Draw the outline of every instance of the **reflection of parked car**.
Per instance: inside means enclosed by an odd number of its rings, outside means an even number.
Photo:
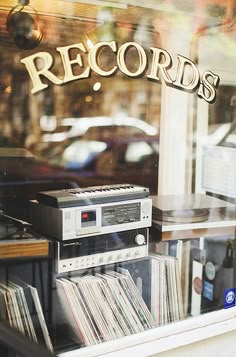
[[[218,144],[218,145],[223,146],[231,147],[232,148],[236,148],[236,120],[234,120],[231,124],[227,131],[221,140]]]
[[[66,118],[62,120],[60,125],[54,132],[50,133],[45,133],[43,136],[43,142],[61,142],[67,139],[85,135],[94,128],[102,128],[103,130],[107,127],[108,128],[115,128],[117,129],[123,127],[128,132],[132,135],[142,134],[151,135],[157,135],[157,129],[151,125],[140,119],[123,116],[112,117],[100,116],[97,117],[70,118]]]
[[[201,142],[203,145],[220,146],[227,146],[236,148],[236,121],[231,122],[233,123],[228,122],[226,123],[211,124],[208,129],[208,135],[201,137]]]
[[[62,143],[47,150],[48,163],[56,165],[77,173],[80,177],[79,181],[81,186],[87,186],[118,183],[130,183],[148,187],[153,194],[157,192],[158,161],[159,157],[158,152],[158,138],[155,136],[141,136],[121,137],[119,136],[115,139],[106,137],[106,140],[98,140],[98,134],[96,133],[97,140],[87,139],[74,139],[68,145],[68,141]]]

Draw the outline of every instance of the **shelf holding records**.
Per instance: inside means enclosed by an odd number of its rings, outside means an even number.
[[[115,270],[108,270],[104,272],[64,278],[60,276],[56,278],[57,293],[61,308],[64,313],[64,318],[71,333],[71,339],[83,347],[92,345],[137,333],[156,327],[157,325],[141,295],[128,270],[122,267]]]
[[[181,277],[181,286],[183,294],[183,310],[185,318],[189,316],[197,316],[204,313],[221,309],[225,307],[225,291],[228,289],[234,291],[235,287],[235,273],[236,269],[235,248],[236,207],[232,204],[217,198],[201,194],[193,194],[189,195],[177,195],[153,196],[153,224],[151,229],[149,250],[153,252],[166,254],[177,258],[179,262],[179,266]],[[224,259],[225,249],[226,242],[230,242],[232,253],[231,269],[225,268],[223,263]],[[208,216],[204,216],[203,212],[208,210]],[[202,209],[202,219],[200,218],[201,214]]]
[[[56,292],[56,299],[54,303],[61,313],[61,317],[55,310],[55,323],[60,335],[60,324],[63,332],[64,345],[58,346],[58,352],[66,352],[72,349],[83,348],[95,345],[147,331],[166,324],[182,320],[184,316],[183,307],[181,281],[178,260],[172,257],[153,254],[145,258],[108,265],[94,269],[62,274],[58,274],[55,278]],[[57,340],[62,340],[59,335]],[[65,337],[65,330],[68,335]]]

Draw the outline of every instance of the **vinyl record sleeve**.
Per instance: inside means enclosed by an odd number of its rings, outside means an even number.
[[[85,301],[82,297],[76,282],[72,281],[74,280],[72,279],[69,280],[73,283],[73,288],[77,297],[77,300],[80,305],[81,309],[81,312],[84,317],[85,323],[87,327],[86,329],[87,333],[89,333],[91,344],[96,344],[100,342],[101,342],[97,328],[94,322],[88,307],[85,302]]]
[[[28,285],[23,282],[16,283],[14,282],[10,282],[11,286],[13,286],[18,290],[19,298],[21,302],[21,306],[23,310],[21,312],[27,326],[27,330],[29,331],[30,338],[37,343],[38,343],[38,341],[35,330],[30,312],[28,302],[27,304],[26,295],[29,299],[28,294],[29,296],[28,291],[29,293]],[[31,302],[32,301],[28,301],[30,305]]]
[[[51,340],[46,323],[38,294],[38,292],[36,288],[24,282],[25,281],[15,280],[9,284],[12,288],[14,287],[18,293],[18,304],[23,310],[20,311],[23,320],[24,318],[28,333],[30,330],[31,339],[38,343],[44,344],[49,350],[53,351]]]
[[[6,293],[6,289],[4,289],[1,285],[0,283],[0,292],[2,304],[5,308],[3,311],[4,311],[5,319],[6,323],[7,321],[11,327],[13,327],[13,323],[10,311],[8,304]]]
[[[110,339],[110,337],[109,333],[107,329],[106,323],[97,305],[96,300],[94,297],[89,285],[87,281],[87,277],[81,277],[83,278],[78,278],[76,279],[79,290],[89,309],[92,317],[93,318],[99,332],[99,335],[101,339],[106,341]]]
[[[88,346],[91,344],[89,333],[86,328],[86,319],[85,319],[79,302],[75,293],[74,286],[74,284],[68,280],[67,279],[63,279],[69,298],[69,302],[71,306],[71,308],[73,312],[73,316],[76,321],[76,325],[79,326],[79,330],[85,345]]]
[[[115,334],[114,334],[111,326],[111,322],[108,317],[109,311],[107,310],[109,310],[104,301],[103,297],[100,292],[99,290],[97,279],[96,279],[92,276],[89,275],[85,277],[82,277],[86,280],[87,288],[93,300],[92,301],[92,305],[96,310],[103,323],[104,335],[107,341],[108,340],[115,338]]]
[[[42,331],[45,341],[45,343],[48,349],[52,351],[53,351],[53,348],[50,336],[48,330],[45,320],[41,305],[39,298],[37,289],[35,287],[29,286],[29,288],[31,292],[35,307],[38,317],[39,321]]]
[[[120,286],[116,278],[109,273],[111,272],[107,272],[106,277],[109,288],[112,293],[116,299],[116,301],[119,307],[120,312],[122,315],[125,322],[128,327],[128,334],[132,334],[134,330],[133,323],[132,319],[129,317],[131,317],[128,304],[129,303],[125,304],[124,302]]]
[[[0,319],[3,323],[4,322],[8,321],[8,315],[7,311],[5,298],[4,293],[0,288]]]
[[[16,294],[17,294],[17,290],[9,286],[8,290],[8,294],[11,296],[12,304],[12,305],[14,312],[16,323],[18,327],[18,329],[21,333],[25,335],[25,331],[24,326],[21,315],[20,310],[17,299]]]
[[[160,325],[160,315],[161,293],[160,274],[160,262],[157,260],[151,259],[151,308],[151,312],[153,317],[158,325]]]
[[[109,293],[109,291],[106,285],[105,280],[105,275],[101,275],[103,276],[99,277],[98,286],[99,286],[100,292],[103,297],[105,306],[109,307],[108,308],[108,311],[110,311],[110,316],[111,322],[117,339],[118,338],[125,336],[124,335],[123,329],[121,327],[119,321],[119,313],[117,317],[116,314],[117,312],[115,304],[112,298]],[[97,278],[97,274],[95,277]]]
[[[5,284],[6,283],[1,282],[0,285],[1,289],[5,292],[5,297],[6,305],[8,313],[9,322],[11,326],[12,327],[24,334],[24,330],[22,322],[19,318],[18,313],[19,313],[17,309],[16,304],[14,297],[14,293],[10,287]]]
[[[85,314],[81,304],[81,300],[79,299],[80,295],[77,287],[75,283],[70,281],[67,281],[68,287],[71,294],[71,297],[76,318],[78,319],[78,324],[80,324],[86,343],[87,346],[96,343],[94,339],[93,340],[91,325],[89,324],[89,320]]]
[[[62,279],[56,279],[57,295],[59,300],[63,315],[67,323],[69,322],[70,331],[72,339],[78,342],[82,345],[85,345],[85,339],[81,327],[76,318],[74,309],[72,304],[71,301],[70,293],[68,291],[66,283],[67,282]]]
[[[101,275],[99,274],[95,274],[102,278],[103,282],[103,284],[101,288],[103,289],[104,296],[106,297],[107,301],[107,302],[110,306],[116,319],[118,325],[119,325],[122,336],[125,336],[129,334],[130,332],[126,324],[121,312],[118,307],[117,302],[117,300],[112,293],[109,288],[109,285],[107,281],[110,277],[105,274]]]
[[[124,287],[128,297],[131,303],[136,310],[138,316],[145,329],[150,329],[148,328],[156,327],[156,324],[142,297],[131,276],[128,270],[123,268],[118,269],[119,273],[115,271],[115,277],[116,275],[119,280],[120,284]]]
[[[157,313],[158,316],[157,321],[160,326],[161,326],[168,322],[169,316],[169,304],[167,291],[166,274],[166,270],[165,261],[163,257],[163,256],[155,254],[156,255],[152,255],[151,261],[152,267],[152,290],[155,285],[154,291],[159,291],[159,295],[158,293],[155,297],[154,293],[152,296],[153,304],[156,304],[157,308],[158,308]],[[154,275],[157,270],[159,273],[158,275]],[[157,299],[156,303],[155,299]]]
[[[37,342],[37,340],[34,329],[33,327],[31,318],[29,314],[27,315],[26,311],[28,307],[23,297],[24,291],[23,293],[23,288],[22,288],[12,282],[10,283],[9,283],[15,290],[16,298],[18,303],[22,321],[24,328],[24,332],[25,336]]]
[[[107,274],[102,275],[103,279],[104,279],[106,288],[106,292],[108,292],[108,296],[110,297],[112,302],[111,305],[113,309],[115,315],[118,321],[125,336],[131,334],[132,332],[129,321],[127,321],[126,317],[122,308],[122,305],[117,297],[117,294],[116,287],[112,288],[113,283],[113,279],[111,276],[106,273]]]
[[[103,280],[102,279],[95,276],[93,276],[89,279],[91,279],[91,288],[93,289],[94,293],[94,294],[97,298],[97,304],[107,323],[108,329],[112,339],[115,338],[122,337],[122,333],[118,324],[115,318],[112,310],[104,295],[100,286],[101,285]]]
[[[127,296],[127,292],[123,289],[118,280],[119,279],[114,279],[114,282],[117,288],[121,302],[123,305],[123,306],[127,312],[127,316],[131,323],[134,332],[139,332],[144,331],[144,328],[142,323],[140,322],[139,317],[138,317],[134,307],[133,308],[133,304],[131,304]]]
[[[175,270],[176,280],[177,294],[178,312],[178,320],[182,320],[184,317],[184,312],[183,297],[183,293],[181,285],[181,276],[180,272],[178,259],[176,259],[175,262]]]
[[[107,273],[106,275],[107,283],[111,292],[113,295],[116,302],[118,308],[128,329],[128,334],[130,334],[134,333],[133,323],[132,322],[129,317],[130,312],[129,314],[128,307],[124,304],[120,291],[119,292],[119,287],[116,283],[115,279]]]

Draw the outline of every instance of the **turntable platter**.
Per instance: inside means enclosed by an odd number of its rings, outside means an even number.
[[[163,221],[171,222],[176,223],[189,223],[200,222],[208,219],[209,214],[209,210],[207,209],[181,209],[179,210],[173,210],[167,211],[163,213]]]

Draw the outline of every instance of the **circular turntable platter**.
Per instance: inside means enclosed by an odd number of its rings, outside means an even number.
[[[200,222],[208,219],[209,214],[209,210],[207,209],[186,209],[180,210],[182,209],[178,210],[174,210],[166,211],[163,215],[163,221],[165,221],[175,223],[189,223]]]

